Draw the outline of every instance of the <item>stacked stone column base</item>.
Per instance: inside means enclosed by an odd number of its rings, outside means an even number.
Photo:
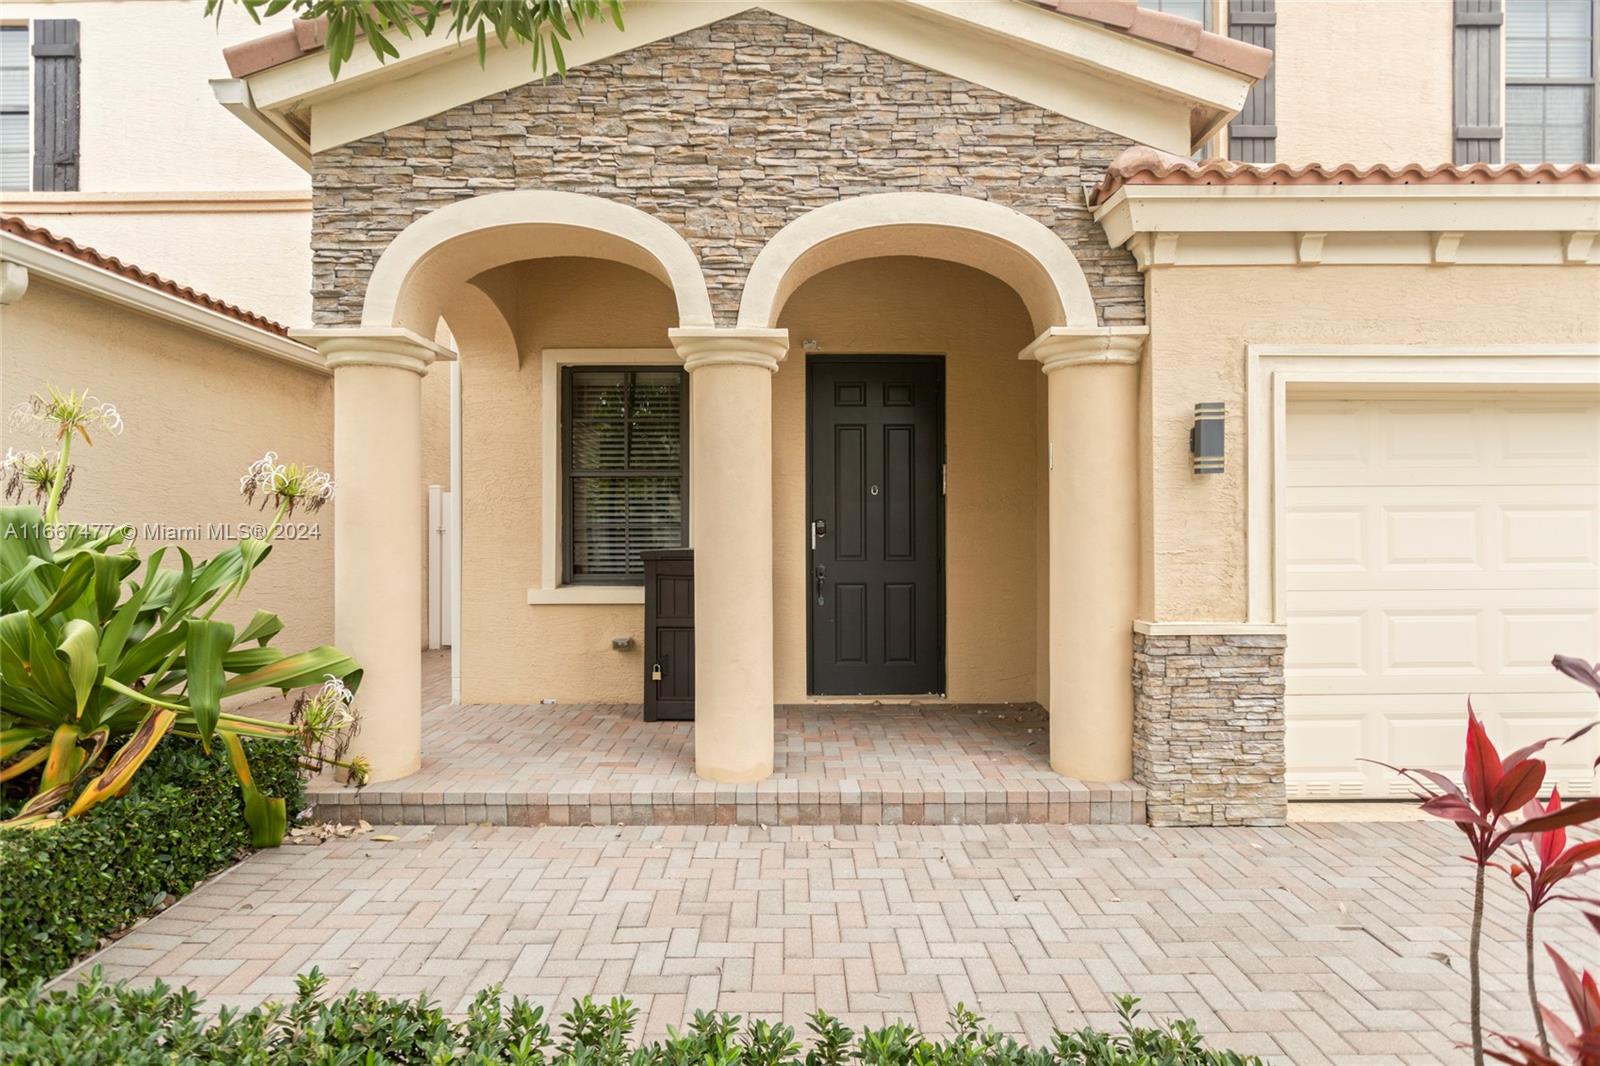
[[[1197,625],[1188,630],[1176,624],[1138,624],[1133,639],[1134,736],[1133,745],[1134,779],[1146,789],[1149,823],[1154,826],[1280,825],[1286,822],[1284,684],[1283,670],[1285,637],[1280,627]]]

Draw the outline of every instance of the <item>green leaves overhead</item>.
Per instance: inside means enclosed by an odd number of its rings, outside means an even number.
[[[359,41],[363,41],[380,63],[401,56],[394,37],[430,36],[442,23],[446,32],[458,40],[474,39],[480,65],[486,61],[490,33],[501,47],[525,45],[530,48],[532,69],[540,78],[550,75],[552,61],[557,74],[565,75],[567,67],[562,41],[572,41],[588,24],[605,18],[622,29],[622,0],[380,0],[207,0],[206,15],[219,17],[225,8],[237,2],[256,21],[288,11],[305,20],[326,19],[325,52],[334,78],[353,55]]]

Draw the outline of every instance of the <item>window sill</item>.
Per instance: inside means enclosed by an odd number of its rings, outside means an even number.
[[[531,605],[642,605],[644,601],[644,587],[638,586],[573,585],[554,588],[529,588],[526,601]]]

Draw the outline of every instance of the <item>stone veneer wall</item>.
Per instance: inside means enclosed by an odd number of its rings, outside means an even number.
[[[752,11],[579,68],[546,84],[531,83],[314,156],[314,318],[319,325],[357,324],[368,278],[379,255],[403,228],[430,210],[481,193],[510,189],[555,189],[594,195],[634,205],[670,224],[688,240],[702,263],[719,324],[732,324],[746,273],[760,249],[782,226],[815,207],[844,198],[878,192],[937,191],[994,200],[1035,218],[1059,234],[1080,260],[1105,326],[1144,322],[1143,281],[1128,251],[1112,249],[1084,203],[1084,186],[1096,183],[1128,139],[765,12]]]
[[[1150,825],[1278,825],[1286,822],[1284,686],[1283,669],[1285,642],[1284,635],[1156,635],[1134,632],[1134,778],[1147,789],[1147,811]]]

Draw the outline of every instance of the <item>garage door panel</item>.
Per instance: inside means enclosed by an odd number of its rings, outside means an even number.
[[[1597,506],[1591,501],[1587,503],[1506,506],[1500,509],[1502,551],[1501,564],[1506,570],[1592,568],[1600,564],[1600,530],[1597,526]]]
[[[1289,782],[1292,796],[1407,795],[1409,788],[1361,758],[1459,771],[1467,696],[1505,750],[1543,737],[1571,733],[1600,711],[1594,699],[1548,666],[1554,652],[1594,656],[1600,641],[1600,405],[1522,398],[1296,400],[1289,409],[1283,531],[1289,640],[1286,658]],[[1600,735],[1550,752],[1554,774],[1566,792],[1591,792]]]
[[[1287,738],[1288,792],[1291,798],[1405,797],[1413,791],[1406,781],[1377,763],[1429,769],[1455,776],[1460,772],[1464,751],[1465,701],[1457,696],[1428,695],[1412,698],[1395,694],[1378,697],[1302,697]],[[1567,702],[1575,694],[1570,691],[1545,697],[1550,704],[1530,711],[1526,693],[1476,695],[1473,704],[1502,753],[1546,737],[1566,737],[1594,717],[1593,701]],[[1544,753],[1551,768],[1546,780],[1571,796],[1594,794],[1593,760],[1600,754],[1600,739],[1590,735],[1575,744],[1547,746]],[[1520,710],[1502,710],[1512,703]]]

